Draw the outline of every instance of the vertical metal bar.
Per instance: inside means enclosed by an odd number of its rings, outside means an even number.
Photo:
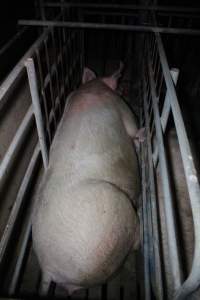
[[[39,95],[37,85],[37,81],[35,68],[34,63],[32,58],[28,58],[25,63],[25,64],[27,71],[30,89],[30,91],[32,99],[33,107],[36,123],[38,134],[40,146],[44,167],[47,171],[48,165],[48,154],[46,142],[45,133],[43,125],[43,121],[41,109],[40,104]]]
[[[144,142],[141,147],[142,151],[142,188],[143,186],[142,193],[143,200],[142,205],[142,211],[143,231],[143,245],[144,265],[144,294],[145,300],[150,300],[151,298],[150,279],[149,260],[149,255],[148,236],[148,232],[147,213],[147,201],[146,194],[147,196],[146,185],[146,169],[145,164],[146,166],[145,160],[146,162],[146,156]]]
[[[59,30],[59,27],[58,29],[54,28],[52,28],[51,33],[53,44],[54,58],[55,62],[55,66],[56,80],[57,89],[58,95],[57,95],[59,99],[58,102],[59,100],[59,112],[61,116],[61,96],[59,86],[59,80],[57,67],[58,61],[58,56],[56,52],[57,52],[56,49],[55,36],[54,32],[55,30]],[[55,97],[56,99],[56,96]]]
[[[57,122],[55,114],[55,102],[53,90],[51,74],[51,69],[49,56],[47,44],[47,39],[44,40],[45,50],[45,54],[47,65],[49,77],[50,90],[51,98],[51,100],[53,113],[54,125],[56,129]]]
[[[168,172],[167,167],[165,150],[163,140],[162,130],[157,101],[156,93],[153,78],[153,72],[151,64],[149,59],[148,63],[148,67],[152,97],[153,108],[155,121],[156,135],[158,141],[159,163],[160,170],[161,174],[162,185],[163,191],[164,204],[166,219],[167,230],[168,240],[168,244],[169,256],[170,260],[169,262],[172,274],[174,285],[174,290],[177,291],[181,284],[181,271],[179,258],[178,251],[177,242],[175,230],[176,226],[175,225],[175,220],[173,211],[172,198],[172,194],[170,188]]]
[[[50,128],[49,117],[48,113],[47,102],[45,92],[44,86],[43,71],[42,71],[40,55],[38,48],[36,50],[36,55],[38,63],[38,67],[40,79],[41,87],[41,92],[43,97],[44,107],[45,112],[46,124],[49,140],[50,144],[51,142],[51,135]]]
[[[63,54],[62,36],[61,30],[63,29],[59,28],[58,32],[59,36],[59,52],[60,58],[61,70],[62,84],[60,84],[61,88],[61,95],[62,97],[62,93],[63,93],[64,100],[64,104],[65,102],[66,96],[65,85],[64,70]],[[62,88],[63,90],[63,92],[62,92]]]
[[[44,0],[39,0],[40,12],[41,18],[44,22],[46,19],[45,13]]]
[[[161,262],[159,242],[158,218],[157,210],[156,195],[155,186],[154,175],[152,157],[151,141],[149,123],[150,122],[148,113],[147,104],[146,98],[144,98],[144,106],[145,122],[145,126],[147,133],[146,137],[147,137],[148,158],[149,168],[150,191],[150,195],[151,207],[152,214],[153,236],[153,242],[155,262],[155,274],[154,274],[156,282],[156,286],[154,292],[159,300],[163,299],[163,288],[162,275]]]

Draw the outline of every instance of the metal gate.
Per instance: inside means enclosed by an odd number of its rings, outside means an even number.
[[[38,39],[0,86],[0,113],[8,105],[10,94],[18,85],[22,76],[28,83],[32,102],[14,133],[12,138],[2,158],[0,166],[0,186],[2,190],[9,187],[9,182],[20,149],[23,145],[24,140],[29,138],[29,130],[32,125],[38,136],[32,149],[29,160],[23,170],[9,214],[3,228],[0,243],[0,263],[1,295],[12,296],[20,295],[21,280],[25,271],[31,249],[31,231],[30,216],[32,204],[31,192],[27,196],[41,157],[45,169],[48,165],[48,158],[50,146],[65,105],[67,96],[71,91],[79,86],[84,64],[84,28],[109,29],[147,32],[143,49],[144,56],[140,125],[145,127],[146,138],[141,148],[142,206],[140,217],[141,223],[142,249],[144,268],[143,272],[144,280],[141,284],[141,290],[144,286],[144,299],[165,299],[165,291],[166,287],[163,277],[163,268],[160,231],[159,227],[158,202],[156,191],[158,182],[155,175],[158,168],[163,192],[164,205],[169,255],[169,263],[170,275],[173,280],[173,299],[184,299],[199,286],[200,278],[200,201],[199,197],[200,193],[198,177],[194,165],[193,158],[178,101],[175,88],[178,70],[174,70],[170,72],[160,32],[200,35],[199,20],[191,8],[190,15],[183,9],[151,7],[130,5],[80,4],[59,2],[51,3],[40,1],[40,10],[41,20],[22,20],[18,23],[22,25],[45,26],[52,26],[44,30]],[[179,143],[190,200],[194,225],[195,244],[192,268],[187,278],[183,280],[179,249],[177,243],[177,231],[173,205],[173,200],[168,163],[164,141],[169,116],[172,116]],[[174,18],[181,18],[182,27],[171,27]],[[154,26],[152,19],[152,11],[159,22],[162,22],[162,27]],[[100,23],[93,24],[90,20],[91,16],[99,16]],[[36,292],[41,281],[41,274],[37,274],[36,285]],[[16,239],[16,228],[21,229],[21,237]],[[104,24],[110,19],[112,23]],[[53,20],[45,20],[53,16]],[[144,23],[134,23],[139,20]],[[87,291],[84,297],[88,298]],[[55,12],[52,8],[60,10]],[[21,213],[25,209],[26,214]]]

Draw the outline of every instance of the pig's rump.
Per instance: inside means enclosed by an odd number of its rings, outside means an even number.
[[[67,191],[66,198],[54,199],[54,203],[49,203],[48,198],[51,195],[45,194],[43,205],[39,207],[35,210],[34,216],[38,220],[33,224],[34,247],[38,255],[39,262],[43,270],[48,273],[50,278],[64,286],[73,285],[81,287],[86,287],[101,283],[109,278],[120,266],[129,252],[136,238],[137,221],[137,217],[127,196],[120,190],[111,183],[90,181],[90,182],[81,183],[78,188],[73,188]]]
[[[51,151],[49,167],[40,188],[32,218],[33,230],[33,243],[41,267],[44,273],[49,274],[49,278],[66,286],[70,284],[85,287],[100,283],[108,278],[117,270],[132,247],[138,240],[136,232],[138,221],[134,208],[134,204],[139,192],[139,178],[137,157],[131,140],[126,131],[116,102],[107,96],[101,102],[96,93],[93,97],[78,97],[75,93],[71,98],[69,107],[65,111],[63,118],[55,136]]]

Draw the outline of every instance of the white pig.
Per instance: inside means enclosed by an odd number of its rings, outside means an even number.
[[[139,237],[139,223],[135,208],[137,203],[140,187],[140,182],[137,157],[135,152],[133,140],[137,135],[137,127],[134,117],[129,109],[119,96],[114,92],[120,72],[116,72],[113,76],[97,79],[91,70],[85,68],[83,76],[83,85],[70,96],[62,119],[55,136],[51,149],[49,166],[38,192],[32,218],[33,245],[43,273],[43,283],[48,284],[53,281],[65,287],[71,294],[75,289],[85,288],[105,282],[109,278],[118,270],[131,250],[138,245]]]

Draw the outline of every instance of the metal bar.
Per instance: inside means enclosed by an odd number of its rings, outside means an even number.
[[[123,17],[125,16],[134,17],[138,17],[138,16],[137,12],[126,12],[120,13],[122,12],[104,11],[97,11],[83,10],[83,14],[86,15],[94,15],[109,16],[119,16]]]
[[[52,71],[50,64],[49,53],[47,45],[47,39],[44,40],[45,51],[45,55],[47,66],[49,77],[50,90],[50,94],[52,106],[54,113],[54,125],[55,129],[57,125],[57,122],[55,114],[55,103],[53,87],[52,82],[52,75],[51,71]]]
[[[37,85],[37,81],[34,63],[32,58],[28,58],[26,62],[25,63],[27,71],[30,89],[32,99],[33,107],[36,123],[38,134],[40,145],[42,156],[44,167],[46,170],[48,167],[48,152],[46,142],[45,133],[43,125],[43,120],[41,111],[40,102]]]
[[[61,71],[62,83],[60,84],[61,86],[61,100],[62,98],[62,94],[63,94],[64,100],[65,102],[66,94],[65,88],[64,75],[64,65],[63,58],[62,37],[63,32],[61,32],[65,29],[60,29],[58,30],[59,38],[59,53],[60,59],[58,63],[59,66],[59,63],[61,67]],[[63,88],[63,92],[62,91]]]
[[[146,157],[145,152],[146,148],[145,150],[144,142],[141,147],[142,149],[142,167],[141,165],[142,171],[142,187],[143,185],[142,194],[143,200],[142,204],[142,208],[143,234],[143,245],[144,265],[144,299],[146,300],[150,300],[151,298],[150,278],[149,261],[149,250],[148,243],[149,245],[148,236],[148,232],[147,213],[147,200],[146,195],[147,197],[146,184],[146,166],[145,159]]]
[[[153,79],[153,72],[150,61],[149,59],[148,66],[149,76],[150,80],[150,84],[152,96],[152,100],[154,116],[155,120],[156,135],[158,143],[159,160],[159,164],[161,175],[163,194],[165,213],[166,219],[167,231],[169,250],[169,257],[170,261],[169,262],[172,274],[174,285],[174,290],[177,291],[181,284],[180,262],[179,261],[177,242],[175,231],[176,226],[175,225],[175,221],[173,211],[172,198],[172,194],[170,188],[168,172],[167,168],[166,157],[163,139],[162,130],[159,113],[158,107],[155,87]]]
[[[38,63],[38,68],[40,79],[41,88],[39,89],[41,89],[41,93],[43,98],[44,107],[46,122],[46,126],[48,134],[50,144],[51,142],[51,138],[52,140],[51,134],[49,122],[48,110],[46,97],[44,83],[44,77],[41,65],[41,62],[40,53],[38,49],[36,51],[36,55]]]
[[[200,35],[200,30],[194,29],[175,28],[161,27],[155,26],[133,25],[109,24],[94,23],[84,22],[70,22],[54,21],[46,20],[48,21],[36,20],[26,20],[22,19],[18,21],[19,25],[40,26],[58,27],[79,28],[96,29],[117,30],[131,31],[144,32],[164,33],[173,34],[194,35]]]
[[[147,103],[146,99],[144,97],[144,105],[145,125],[147,133],[146,135],[147,139],[148,162],[149,166],[149,170],[150,190],[150,198],[152,215],[153,235],[153,242],[155,261],[155,273],[154,275],[156,279],[156,288],[154,291],[157,296],[156,300],[157,299],[160,299],[159,300],[163,299],[163,285],[162,278],[161,259],[160,254],[159,239],[158,218],[157,210],[158,211],[156,200],[156,195],[155,184],[153,167],[152,156],[151,142],[150,131],[149,125],[150,123],[148,112]]]
[[[161,123],[163,132],[165,132],[169,115],[171,107],[170,104],[169,95],[168,90],[167,90],[165,98],[162,112],[161,117]],[[179,70],[174,68],[175,69],[171,69],[170,72],[171,75],[174,83],[176,86],[179,74]],[[154,164],[156,167],[158,160],[158,147],[156,147],[154,152],[153,154],[153,158]]]
[[[123,9],[129,10],[133,9],[134,10],[141,10],[160,11],[179,12],[183,12],[187,13],[189,12],[193,12],[195,13],[200,11],[200,7],[192,7],[168,6],[148,5],[136,5],[132,4],[128,5],[122,4],[124,5],[117,4],[111,3],[113,4],[105,4],[97,3],[99,4],[89,3],[75,3],[71,2],[65,3],[57,3],[47,2],[43,5],[46,7],[61,7],[59,6],[66,7],[70,7],[89,8],[95,8],[116,9],[125,10]]]
[[[56,79],[56,83],[58,95],[57,95],[59,98],[59,115],[61,115],[61,97],[60,93],[59,84],[58,72],[57,68],[58,60],[58,55],[56,51],[55,35],[54,30],[53,28],[51,32],[51,33],[53,44],[54,57],[55,63],[54,61],[55,69]],[[59,30],[59,29],[60,28],[56,29]]]
[[[40,45],[43,41],[45,37],[49,32],[52,29],[48,28],[47,28],[29,49],[25,54],[19,61],[6,78],[2,83],[0,86],[0,111],[6,102],[6,100],[4,97],[13,84],[20,74],[24,68],[24,64],[27,59],[32,56],[36,50]],[[56,17],[59,18],[60,16]]]
[[[2,183],[5,175],[8,173],[9,167],[13,160],[15,156],[17,150],[21,145],[22,143],[28,128],[32,118],[33,118],[33,112],[32,105],[27,112],[24,118],[16,132],[16,133],[5,155],[0,165],[0,183]],[[1,253],[1,249],[0,247],[0,251]]]
[[[184,170],[186,178],[187,186],[189,194],[193,218],[194,228],[195,243],[194,254],[193,262],[191,271],[187,279],[176,293],[175,298],[176,300],[180,300],[186,297],[191,293],[199,286],[200,280],[200,217],[200,189],[191,151],[182,116],[177,97],[171,76],[169,70],[169,68],[166,56],[164,52],[162,41],[159,35],[156,35],[158,46],[160,58],[167,87],[169,93],[169,97],[172,111],[180,148]]]
[[[20,30],[5,44],[0,50],[0,56],[12,46],[15,41],[21,37],[24,33],[25,32],[27,31],[28,27],[22,27],[24,28],[20,28],[22,29]]]
[[[162,18],[162,16],[165,17],[174,17],[189,18],[196,19],[200,18],[200,15],[198,14],[193,15],[191,14],[184,14],[180,12],[175,13],[173,12],[170,13],[170,15],[165,12],[158,12],[156,13],[158,18],[161,16]]]
[[[23,242],[20,249],[20,252],[17,258],[17,261],[14,272],[12,276],[11,284],[9,290],[9,295],[11,296],[15,294],[15,291],[17,287],[19,279],[25,256],[27,250],[28,244],[31,238],[31,220],[29,220],[24,236]]]
[[[16,200],[12,209],[7,226],[8,230],[6,232],[7,238],[2,239],[2,242],[5,248],[5,245],[10,238],[13,229],[20,209],[25,195],[31,180],[36,164],[38,161],[40,150],[39,144],[37,144],[34,151],[23,180],[18,193],[17,196]],[[12,279],[9,286],[9,293],[10,295],[14,295],[18,282],[19,275],[21,270],[24,254],[24,250],[25,250],[24,244],[26,244],[27,236],[28,233],[25,233],[25,237],[21,249],[19,256],[18,254],[17,262],[15,268],[13,272]],[[29,228],[28,231],[29,233]]]
[[[21,59],[13,69],[7,77],[3,82],[0,87],[0,110],[5,103],[6,102],[2,100],[16,79],[20,74],[24,67],[24,63],[27,59],[27,58],[32,56],[37,48],[43,40],[46,35],[49,31],[51,29],[46,29],[43,33],[36,41]]]
[[[39,0],[40,15],[42,20],[46,20],[45,14],[44,1],[43,0]]]
[[[14,228],[16,223],[17,217],[19,213],[26,192],[30,182],[30,179],[32,175],[36,162],[38,158],[39,150],[38,152],[38,147],[36,147],[33,154],[25,174],[19,189],[15,202],[13,206],[6,226],[1,239],[0,244],[0,263],[1,265],[3,259],[9,242]]]
[[[164,131],[165,131],[167,124],[168,119],[170,111],[170,105],[169,94],[168,89],[167,91],[162,112],[161,117],[161,122],[163,130]],[[170,70],[170,74],[171,74],[174,85],[176,85],[178,80],[179,72],[179,70],[174,68]]]

